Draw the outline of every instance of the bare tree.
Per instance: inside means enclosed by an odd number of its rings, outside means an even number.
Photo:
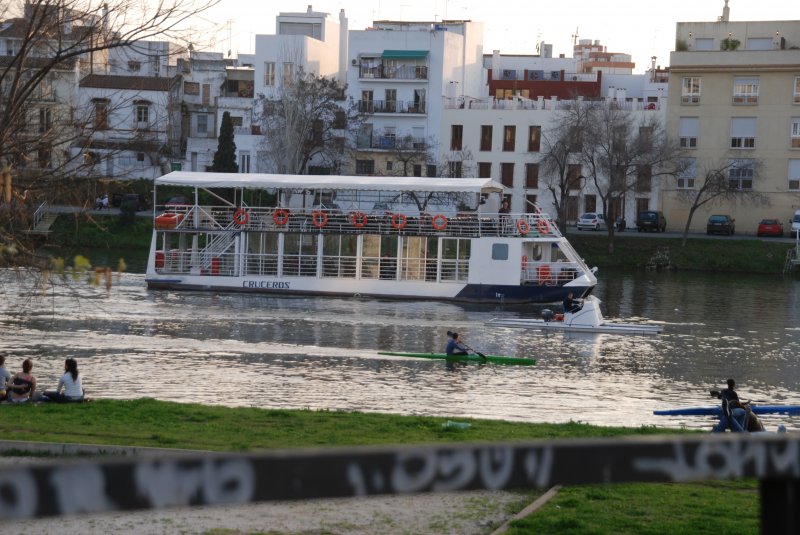
[[[429,164],[434,161],[432,153],[435,143],[428,139],[418,139],[409,134],[400,138],[396,139],[394,144],[389,151],[392,159],[397,165],[393,165],[391,174],[395,176],[412,176],[414,170],[414,166],[419,165],[422,169],[426,169]]]
[[[646,114],[638,117],[631,112],[620,109],[613,103],[590,108],[581,146],[580,159],[586,178],[591,181],[601,201],[603,215],[607,223],[609,254],[614,252],[615,222],[625,196],[630,191],[650,192],[652,188],[652,182],[664,176],[674,176],[682,160],[678,154],[676,146],[668,137],[660,120],[653,114]]]
[[[539,162],[542,172],[541,183],[550,192],[557,217],[559,228],[566,229],[567,223],[567,202],[569,191],[580,187],[580,178],[570,174],[571,166],[580,161],[583,136],[591,116],[590,111],[592,104],[579,100],[575,100],[571,108],[567,110],[557,112],[558,116],[553,127],[542,135],[543,148]]]
[[[702,178],[698,179],[695,159],[686,158],[681,170],[676,175],[678,186],[678,199],[689,206],[689,210],[682,237],[682,246],[686,245],[691,224],[696,211],[703,206],[719,201],[747,202],[757,204],[768,204],[768,197],[752,189],[753,182],[762,166],[762,162],[751,159],[731,159],[713,162],[709,162],[700,172]]]
[[[6,209],[0,211],[0,249],[16,251],[14,256],[0,255],[1,263],[24,263],[34,257],[22,231],[30,228],[31,212],[39,201],[62,196],[70,191],[68,176],[76,163],[84,160],[84,155],[70,150],[80,135],[74,126],[73,105],[69,100],[79,77],[104,68],[109,50],[132,45],[141,40],[152,39],[180,41],[191,18],[220,1],[212,0],[199,4],[194,0],[163,0],[154,4],[130,0],[109,0],[105,2],[93,2],[89,0],[31,0],[7,6],[0,15],[10,17],[3,22],[7,53],[0,58],[0,166],[3,170],[5,190],[1,200]]]
[[[260,162],[272,171],[289,174],[308,174],[310,166],[333,173],[338,173],[345,163],[350,144],[356,136],[349,134],[357,129],[360,119],[355,106],[344,99],[345,87],[333,79],[306,73],[300,67],[291,81],[285,81],[275,96],[259,95],[256,105],[257,117],[262,126],[265,161]]]

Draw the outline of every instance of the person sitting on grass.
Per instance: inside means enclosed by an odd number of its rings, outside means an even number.
[[[0,401],[4,400],[6,399],[7,393],[11,380],[11,376],[9,371],[5,367],[5,362],[6,356],[1,354],[0,355]]]
[[[81,377],[78,370],[77,361],[73,358],[66,358],[64,367],[65,372],[59,380],[57,387],[55,391],[48,391],[44,393],[44,399],[48,401],[61,402],[78,402],[84,400],[84,394]]]
[[[446,348],[446,355],[468,355],[468,350],[460,343],[459,333],[447,331],[449,336]]]
[[[15,374],[9,387],[9,398],[12,402],[19,403],[28,401],[33,398],[36,388],[36,378],[31,374],[32,366],[32,360],[28,358],[23,361],[22,366],[22,371]]]

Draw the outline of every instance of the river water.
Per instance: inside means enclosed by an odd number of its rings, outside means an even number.
[[[714,420],[706,417],[662,417],[651,414],[654,409],[716,404],[707,391],[722,388],[727,377],[736,377],[741,397],[764,403],[800,403],[800,287],[794,279],[771,276],[599,272],[596,291],[606,318],[660,323],[665,332],[654,336],[549,333],[487,326],[492,317],[538,317],[541,306],[469,306],[437,302],[271,296],[146,290],[143,274],[128,273],[115,280],[111,290],[78,282],[44,284],[24,272],[2,271],[0,275],[0,328],[9,370],[17,372],[24,357],[32,357],[40,388],[54,388],[66,357],[77,357],[88,395],[99,398],[133,398],[145,396],[172,401],[269,408],[346,410],[539,422],[577,421],[607,425],[709,428]],[[423,352],[443,350],[447,330],[457,330],[472,347],[486,353],[537,358],[537,366],[449,366],[443,362],[376,355],[377,350]],[[800,429],[800,418],[764,417],[768,428],[784,422],[791,429]]]

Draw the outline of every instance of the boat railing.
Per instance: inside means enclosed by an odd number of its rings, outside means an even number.
[[[473,238],[490,236],[507,237],[562,237],[558,227],[545,213],[506,214],[460,213],[456,215],[425,213],[411,215],[399,212],[343,212],[336,210],[254,207],[241,208],[209,206],[181,206],[168,207],[156,217],[156,228],[165,230],[226,231],[254,231],[326,234],[360,234],[438,236]],[[176,215],[174,219],[160,217],[165,215]]]
[[[576,262],[527,262],[522,269],[521,280],[523,284],[541,284],[555,286],[562,286],[572,281],[581,273],[579,264]]]

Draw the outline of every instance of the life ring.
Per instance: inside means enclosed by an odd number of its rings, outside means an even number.
[[[238,226],[242,226],[247,224],[249,220],[249,213],[245,210],[243,208],[239,208],[234,212],[233,217],[233,222]]]
[[[518,219],[516,225],[518,231],[519,231],[520,235],[525,236],[530,232],[530,226],[528,222],[524,219]]]
[[[407,216],[401,213],[397,213],[392,215],[391,222],[392,227],[398,230],[401,230],[406,227],[407,223]]]
[[[321,211],[313,211],[312,214],[312,223],[315,227],[320,229],[325,227],[328,221],[328,216],[325,212]]]
[[[545,234],[549,234],[551,229],[549,224],[547,220],[545,219],[539,219],[537,223],[537,228],[539,233],[544,235]]]
[[[440,214],[436,214],[432,219],[431,223],[433,228],[438,231],[445,230],[448,222],[446,216]]]
[[[289,220],[289,212],[284,209],[279,209],[274,211],[273,216],[273,220],[277,226],[284,226]]]
[[[351,215],[351,222],[355,228],[362,228],[367,225],[368,219],[367,215],[362,212],[353,212]]]

